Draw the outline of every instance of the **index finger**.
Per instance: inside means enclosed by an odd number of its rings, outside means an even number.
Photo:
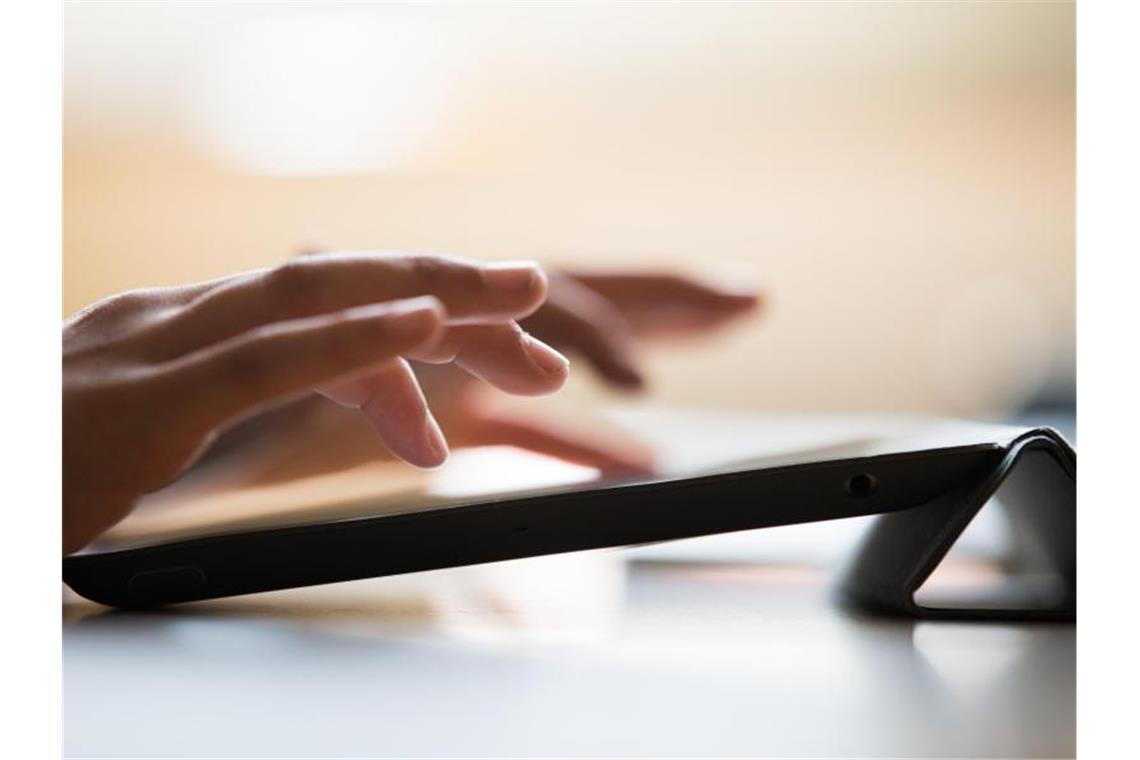
[[[262,405],[314,387],[341,381],[398,359],[401,354],[436,340],[443,329],[444,313],[437,299],[426,297],[353,308],[331,315],[321,315],[265,326],[157,366],[155,373],[202,427],[212,428]]]
[[[527,316],[540,306],[547,292],[547,278],[535,262],[515,261],[486,264],[471,260],[444,256],[400,254],[331,254],[301,256],[272,269],[254,271],[225,280],[186,306],[160,328],[162,350],[174,355],[225,339],[263,325],[324,314],[381,302],[427,295],[440,299],[452,322],[502,322]]]

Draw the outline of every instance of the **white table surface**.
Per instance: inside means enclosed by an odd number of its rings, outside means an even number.
[[[1075,755],[1075,625],[885,621],[848,616],[829,603],[829,562],[753,561],[698,562],[702,540],[710,543],[707,559],[717,559],[715,538],[691,541],[682,561],[626,550],[590,552],[219,600],[151,613],[115,612],[64,594],[65,750],[69,757],[418,757],[650,756],[1063,757]],[[780,540],[835,542],[834,523],[754,533],[760,547]]]
[[[418,593],[401,592],[408,579],[376,580],[194,605],[184,610],[148,614],[113,612],[73,603],[64,632],[66,751],[69,756],[128,757],[757,756],[1073,756],[1074,748],[1075,626],[885,622],[851,618],[827,604],[823,572],[790,567],[637,564],[627,572],[609,553],[564,560],[531,560],[490,568],[503,576],[518,575],[522,586],[492,596],[456,578],[423,579],[446,589],[425,604]],[[560,587],[579,582],[594,587],[598,599],[559,599]],[[533,579],[554,575],[548,597]]]

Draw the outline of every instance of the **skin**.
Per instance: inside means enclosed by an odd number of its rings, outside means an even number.
[[[311,461],[294,463],[293,472],[321,471],[320,451],[347,447],[356,458],[377,456],[378,448],[352,433],[369,427],[395,457],[426,469],[444,463],[451,445],[510,444],[615,472],[646,471],[650,466],[645,458],[542,421],[502,416],[479,403],[478,386],[485,385],[513,395],[535,396],[556,392],[566,381],[570,364],[558,349],[582,356],[610,384],[633,390],[645,384],[634,354],[639,339],[703,333],[757,307],[757,298],[667,274],[557,273],[548,278],[534,262],[484,263],[449,257],[385,253],[309,254],[279,266],[182,287],[132,291],[95,303],[66,321],[63,332],[63,552],[77,552],[128,514],[142,496],[170,484],[200,460],[223,460],[270,440],[279,451],[289,451],[292,439]]]

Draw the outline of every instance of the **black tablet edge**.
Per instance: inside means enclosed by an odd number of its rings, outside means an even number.
[[[63,563],[64,581],[81,596],[113,606],[134,608],[505,560],[905,510],[923,504],[945,490],[988,475],[1005,454],[1006,446],[992,442],[784,466],[514,498],[510,496],[435,509],[205,536],[142,547],[67,557]],[[852,479],[871,476],[870,493],[852,493]]]

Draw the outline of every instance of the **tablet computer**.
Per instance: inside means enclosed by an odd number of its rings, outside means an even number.
[[[598,481],[579,471],[520,487],[516,472],[487,469],[477,490],[424,487],[419,473],[379,495],[367,485],[381,476],[368,468],[352,477],[301,484],[309,496],[288,509],[273,503],[283,492],[259,488],[241,494],[241,505],[232,496],[131,518],[91,547],[63,561],[63,580],[82,597],[116,607],[144,607],[581,550],[631,545],[863,515],[902,512],[927,504],[964,484],[980,483],[998,468],[1022,429],[962,423],[916,421],[870,424],[865,421],[826,422],[783,419],[763,425],[724,424],[716,434],[702,437],[712,454],[695,453],[682,463],[666,462],[656,477]],[[740,451],[757,450],[759,455],[740,460]]]

